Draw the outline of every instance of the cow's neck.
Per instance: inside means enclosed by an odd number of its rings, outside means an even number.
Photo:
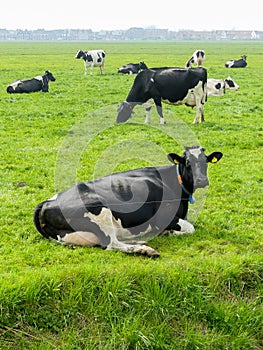
[[[185,167],[182,165],[177,164],[176,167],[177,176],[178,182],[179,183],[181,187],[183,192],[185,193],[185,198],[186,196],[191,204],[194,203],[193,192],[193,179],[190,179],[188,175],[187,177],[187,172],[185,171]]]

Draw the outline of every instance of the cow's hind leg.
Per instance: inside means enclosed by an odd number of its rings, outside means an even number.
[[[104,63],[102,63],[100,67],[100,72],[102,76],[104,73]]]
[[[130,244],[123,242],[119,241],[118,236],[125,230],[122,226],[120,220],[117,220],[114,218],[110,209],[104,207],[101,211],[99,215],[95,215],[91,213],[87,214],[91,221],[98,225],[101,231],[103,231],[106,235],[110,237],[110,241],[106,248],[108,250],[118,250],[125,253],[134,254],[139,254],[146,255],[150,257],[156,257],[160,254],[152,248],[146,245],[138,243],[134,244]]]
[[[95,234],[91,232],[81,231],[78,231],[70,233],[67,234],[63,237],[58,237],[59,244],[60,243],[62,243],[66,245],[75,245],[92,247],[101,245],[100,244],[100,242],[98,238]]]
[[[206,95],[206,88],[207,90],[206,84],[204,88],[200,86],[199,85],[199,89],[196,89],[195,95],[196,103],[196,116],[193,122],[193,124],[200,122],[200,123],[205,121],[204,116],[204,106]],[[199,84],[201,84],[200,82]]]

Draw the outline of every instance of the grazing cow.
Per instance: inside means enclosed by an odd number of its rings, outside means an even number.
[[[75,56],[76,59],[80,59],[82,58],[84,62],[84,73],[86,76],[88,67],[90,67],[90,75],[92,75],[93,66],[94,67],[99,67],[100,69],[100,73],[103,74],[105,61],[106,54],[105,51],[101,50],[92,50],[84,52],[85,51],[79,50],[78,51]]]
[[[164,232],[171,235],[195,232],[193,225],[186,220],[188,209],[188,202],[193,200],[192,194],[196,189],[205,187],[209,184],[207,174],[207,162],[215,163],[222,158],[222,152],[214,152],[207,156],[204,153],[204,149],[199,146],[186,147],[183,157],[173,153],[169,154],[168,158],[173,165],[143,168],[117,173],[91,181],[78,183],[70,189],[60,193],[38,205],[35,210],[34,217],[34,222],[37,229],[43,236],[67,244],[93,246],[98,245],[109,250],[117,250],[128,253],[137,253],[152,256],[159,256],[158,252],[138,240],[151,238]]]
[[[193,64],[197,65],[198,67],[203,65],[205,58],[205,54],[204,50],[196,50],[193,54],[191,58],[186,62],[186,68],[190,68]]]
[[[204,107],[203,107],[206,97],[207,71],[203,68],[154,68],[141,71],[136,77],[132,87],[125,101],[120,104],[118,108],[117,123],[121,123],[127,121],[131,116],[133,108],[137,105],[146,103],[148,100],[153,99],[160,117],[160,124],[165,124],[165,122],[162,111],[162,101],[171,104],[176,105],[185,104],[192,107],[196,106],[196,117],[193,123],[197,123],[200,118],[200,122],[204,121]],[[149,113],[152,106],[146,105],[146,116],[145,123],[149,123],[150,119]]]
[[[230,76],[227,79],[221,80],[211,78],[207,79],[207,96],[222,96],[223,93],[224,95],[227,89],[238,91],[239,87],[233,80]]]
[[[129,74],[136,74],[140,72],[138,71],[144,70],[149,68],[147,66],[143,61],[136,64],[131,63],[124,65],[118,69],[118,73]]]
[[[243,68],[247,66],[247,62],[246,61],[247,57],[248,56],[244,55],[240,57],[242,58],[238,60],[230,60],[225,63],[225,67],[228,68]]]
[[[7,88],[7,92],[10,93],[28,93],[41,91],[44,92],[48,92],[48,85],[49,81],[54,81],[56,80],[52,73],[47,70],[43,76],[37,76],[33,78],[24,80],[18,80],[10,84]]]

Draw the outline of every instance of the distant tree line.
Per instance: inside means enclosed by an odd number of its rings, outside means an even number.
[[[0,29],[0,41],[80,41],[103,41],[107,40],[111,41],[138,40],[263,40],[263,31],[224,30],[202,31],[187,30],[171,31],[167,29],[159,29],[154,27],[144,28],[133,27],[127,30],[110,30],[93,31],[90,29],[70,29],[48,30],[43,29],[31,30],[27,30],[15,29],[17,30]]]

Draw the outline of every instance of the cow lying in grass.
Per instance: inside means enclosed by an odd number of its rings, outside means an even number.
[[[22,80],[18,80],[10,84],[7,88],[7,92],[11,94],[12,93],[28,93],[41,91],[44,92],[48,92],[48,85],[49,81],[54,81],[56,80],[52,73],[47,70],[43,76],[37,76],[33,78],[29,79]]]
[[[245,68],[247,66],[247,62],[246,61],[247,57],[248,56],[244,55],[240,58],[242,59],[236,60],[230,60],[225,63],[225,67],[228,68]]]
[[[160,255],[157,251],[140,241],[156,236],[166,231],[172,235],[195,232],[193,225],[187,221],[188,203],[193,201],[193,194],[196,189],[205,187],[209,184],[207,174],[207,163],[215,163],[222,158],[222,152],[214,152],[206,156],[203,148],[196,146],[186,148],[182,157],[173,153],[168,154],[168,158],[172,165],[167,166],[149,167],[117,173],[108,176],[83,183],[78,183],[70,189],[56,195],[52,198],[39,204],[35,210],[34,220],[37,230],[45,237],[62,243],[75,245],[94,246],[98,245],[109,250],[117,250],[127,253],[136,253],[154,257]]]
[[[240,88],[239,87],[230,76],[228,78],[224,79],[215,79],[211,78],[207,79],[207,96],[221,96],[225,93],[227,89],[236,91]]]

